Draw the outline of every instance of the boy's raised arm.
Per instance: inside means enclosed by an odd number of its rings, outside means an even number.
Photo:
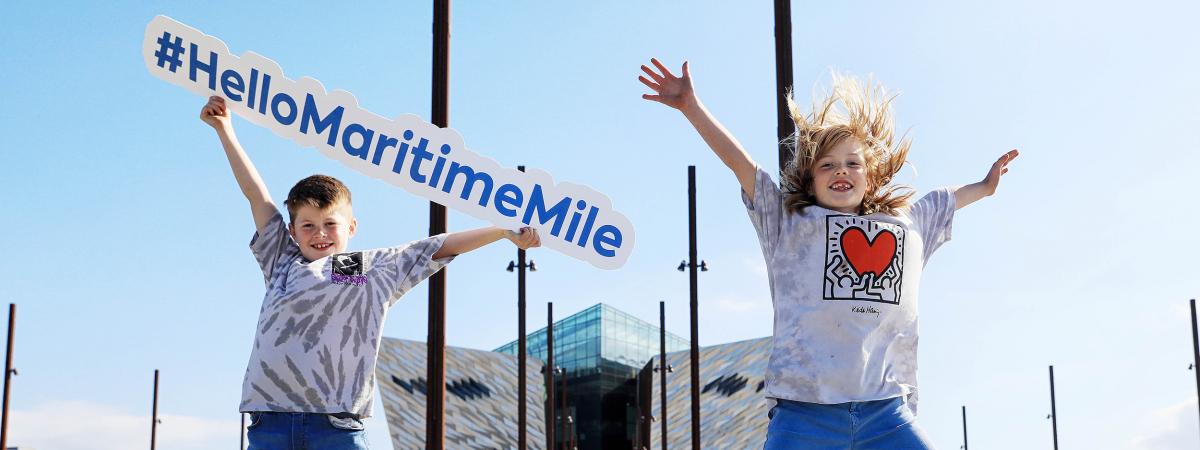
[[[745,193],[752,198],[755,192],[756,164],[732,134],[719,123],[704,106],[695,94],[687,61],[682,65],[682,77],[677,77],[658,60],[652,57],[651,62],[660,72],[651,69],[645,65],[640,66],[646,76],[639,76],[639,81],[656,92],[653,94],[642,94],[644,99],[658,102],[681,111],[697,131],[705,142],[729,169],[733,171]]]
[[[249,158],[238,141],[232,126],[230,111],[226,108],[223,98],[213,95],[202,109],[200,115],[201,120],[214,128],[221,142],[237,183],[250,205],[255,224],[257,230],[263,228],[275,212],[276,208],[263,181]]]
[[[522,249],[540,246],[540,238],[535,230],[531,227],[521,228],[520,233],[496,227],[487,227],[478,229],[458,232],[448,234],[440,249],[432,255],[432,259],[438,259],[463,254],[479,248],[503,238],[510,240],[517,246]]]
[[[1007,164],[1017,157],[1019,153],[1018,149],[1013,149],[1001,156],[993,165],[984,179],[978,182],[959,187],[954,191],[955,197],[955,210],[960,209],[984,197],[994,194],[998,187],[1000,177],[1008,171]]]

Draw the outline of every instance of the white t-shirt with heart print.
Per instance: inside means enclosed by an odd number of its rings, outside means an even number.
[[[810,205],[801,213],[788,212],[784,205],[784,195],[768,173],[758,168],[754,198],[742,197],[757,233],[766,262],[774,310],[773,344],[766,375],[766,397],[825,404],[878,400],[905,396],[914,410],[917,390],[918,295],[921,272],[930,255],[949,238],[956,203],[951,189],[934,190],[895,216],[878,214],[857,216]]]

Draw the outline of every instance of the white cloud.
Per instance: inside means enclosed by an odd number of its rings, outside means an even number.
[[[11,410],[8,444],[23,449],[52,450],[124,450],[149,447],[151,422],[150,415],[132,414],[109,405],[76,401],[47,402],[31,410]],[[160,414],[161,423],[157,428],[157,447],[175,450],[196,450],[218,448],[232,448],[240,438],[235,430],[241,426],[238,420],[217,420],[198,417]]]
[[[1156,450],[1189,449],[1200,448],[1200,430],[1197,426],[1198,414],[1198,406],[1196,396],[1185,401],[1156,410],[1147,416],[1139,426],[1140,430],[1138,434],[1128,442],[1127,448],[1131,450]]]

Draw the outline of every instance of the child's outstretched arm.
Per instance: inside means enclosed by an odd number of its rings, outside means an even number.
[[[448,234],[441,247],[431,258],[439,259],[469,252],[504,238],[514,243],[518,248],[525,249],[540,246],[540,238],[535,230],[531,227],[524,227],[518,232],[511,231],[496,227],[487,227],[478,229],[452,233]]]
[[[275,212],[276,208],[264,183],[247,155],[238,141],[232,125],[230,111],[226,108],[224,99],[217,96],[212,96],[201,110],[200,119],[214,128],[221,142],[237,183],[250,205],[256,228],[260,229],[264,227]]]
[[[1001,156],[993,165],[990,169],[986,177],[981,181],[960,187],[955,190],[956,210],[964,207],[984,197],[994,194],[997,189],[1001,176],[1008,171],[1007,164],[1017,157],[1019,153],[1018,149],[1013,149]]]
[[[681,111],[697,131],[705,142],[729,169],[733,171],[745,193],[752,198],[755,192],[756,164],[736,139],[713,117],[696,96],[692,84],[688,63],[684,62],[682,68],[682,77],[677,77],[656,59],[652,57],[651,62],[661,73],[655,71],[644,65],[640,67],[647,76],[639,76],[639,81],[656,92],[653,94],[642,94],[644,99],[658,102]]]

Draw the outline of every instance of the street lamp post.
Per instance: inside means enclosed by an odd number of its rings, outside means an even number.
[[[677,269],[681,272],[688,268],[689,276],[690,298],[690,326],[691,396],[691,424],[692,446],[693,450],[701,450],[700,433],[700,410],[698,336],[698,271],[708,271],[707,262],[701,261],[697,265],[696,187],[695,172],[695,166],[688,166],[689,247],[689,259],[681,262]]]
[[[554,390],[555,386],[554,381],[555,372],[554,359],[553,320],[553,303],[548,301],[547,308],[547,325],[546,329],[547,351],[547,360],[543,370],[546,376],[547,407],[546,422],[546,428],[547,450],[554,450],[556,446],[555,429],[556,424],[555,397]]]
[[[526,345],[526,325],[525,321],[526,303],[526,268],[530,271],[536,271],[536,267],[532,259],[526,264],[526,253],[524,249],[517,248],[517,262],[510,261],[506,271],[512,272],[516,270],[518,274],[518,408],[518,450],[527,450],[527,432],[526,365],[527,352]],[[518,170],[524,172],[525,166],[518,166]]]

